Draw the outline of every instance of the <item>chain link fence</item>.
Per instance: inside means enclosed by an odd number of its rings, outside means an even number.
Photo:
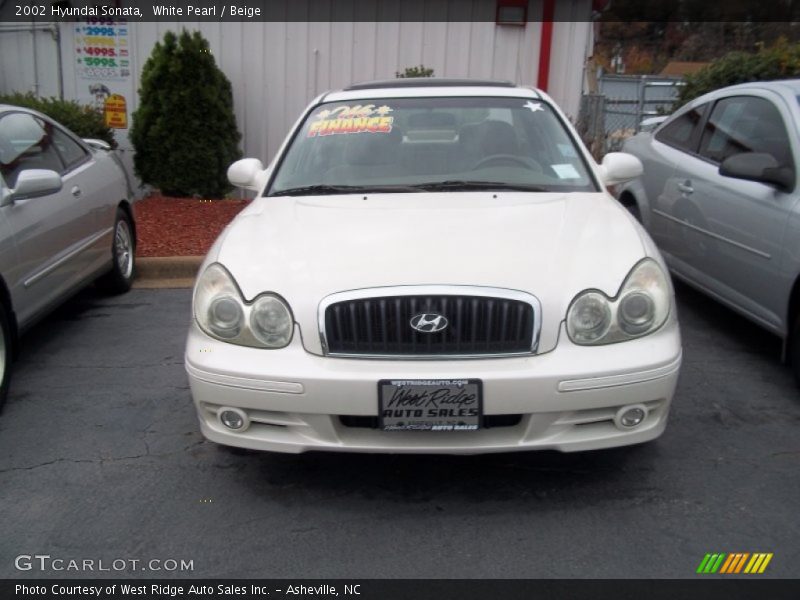
[[[605,75],[599,79],[600,94],[586,94],[582,96],[577,126],[580,135],[595,158],[599,161],[605,153],[620,150],[625,140],[641,130],[644,121],[649,118],[669,114],[683,83],[680,79],[637,76]]]

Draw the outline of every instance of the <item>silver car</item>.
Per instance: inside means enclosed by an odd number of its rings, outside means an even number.
[[[641,220],[660,248],[673,274],[784,339],[784,356],[789,359],[800,384],[800,208],[797,179],[800,144],[798,137],[800,80],[746,83],[721,89],[692,100],[651,133],[641,133],[626,141],[623,150],[636,156],[643,162],[644,174],[618,189],[618,199]]]
[[[124,170],[116,156],[103,141],[83,140],[42,114],[19,107],[0,105],[0,407],[7,394],[10,377],[10,364],[19,334],[76,290],[96,280],[101,287],[114,294],[129,290],[134,274],[135,229],[131,206],[132,192]]]

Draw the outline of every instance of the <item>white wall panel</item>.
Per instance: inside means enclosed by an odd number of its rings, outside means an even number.
[[[375,74],[376,78],[393,78],[398,70],[399,60],[400,37],[401,23],[395,21],[377,22],[377,37],[375,51],[376,64],[375,67]]]
[[[447,31],[450,25],[450,22],[430,22],[421,24],[423,32],[422,61],[425,66],[429,68],[433,68],[436,75],[439,76],[445,72],[446,54]]]
[[[471,43],[471,36],[472,22],[447,22],[446,34],[443,37],[446,51],[444,58],[444,63],[441,72],[450,74],[448,76],[459,78],[468,76],[469,70],[469,55]]]
[[[396,71],[402,72],[407,67],[418,66],[424,62],[423,54],[424,34],[423,28],[421,23],[411,22],[400,22],[400,30],[399,47],[397,52],[398,60]],[[390,53],[391,49],[387,48]]]
[[[59,96],[59,90],[57,43],[51,29],[43,24],[38,24],[33,28],[29,25],[0,23],[0,92],[32,92],[42,97]]]
[[[553,44],[553,49],[550,68],[550,82],[547,91],[572,119],[577,116],[584,77],[584,68],[586,59],[592,49],[587,47],[587,39],[591,34],[591,22],[559,22],[554,25]]]
[[[492,67],[494,63],[495,42],[494,37],[496,27],[493,23],[477,22],[472,22],[471,27],[470,45],[468,56],[467,73],[470,77],[483,78],[492,77]]]
[[[345,84],[344,82],[352,82],[354,77],[352,61],[351,57],[355,24],[351,22],[333,22],[331,26],[330,48],[320,48],[323,57],[327,52],[330,65],[330,72],[329,87],[339,87]]]

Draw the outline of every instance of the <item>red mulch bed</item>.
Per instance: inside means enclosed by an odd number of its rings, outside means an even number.
[[[248,200],[203,200],[199,199],[166,197],[159,194],[154,194],[134,204],[137,233],[137,256],[152,257],[205,255],[215,240],[227,224],[248,204]]]

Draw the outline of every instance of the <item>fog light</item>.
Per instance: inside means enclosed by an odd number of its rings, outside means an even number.
[[[647,408],[643,405],[633,405],[629,406],[625,406],[619,409],[616,414],[614,420],[616,426],[621,429],[630,429],[636,427],[642,423],[647,416],[648,412]]]
[[[222,425],[231,430],[239,432],[246,430],[249,426],[250,422],[248,416],[244,411],[234,408],[224,407],[218,410],[218,419]]]

